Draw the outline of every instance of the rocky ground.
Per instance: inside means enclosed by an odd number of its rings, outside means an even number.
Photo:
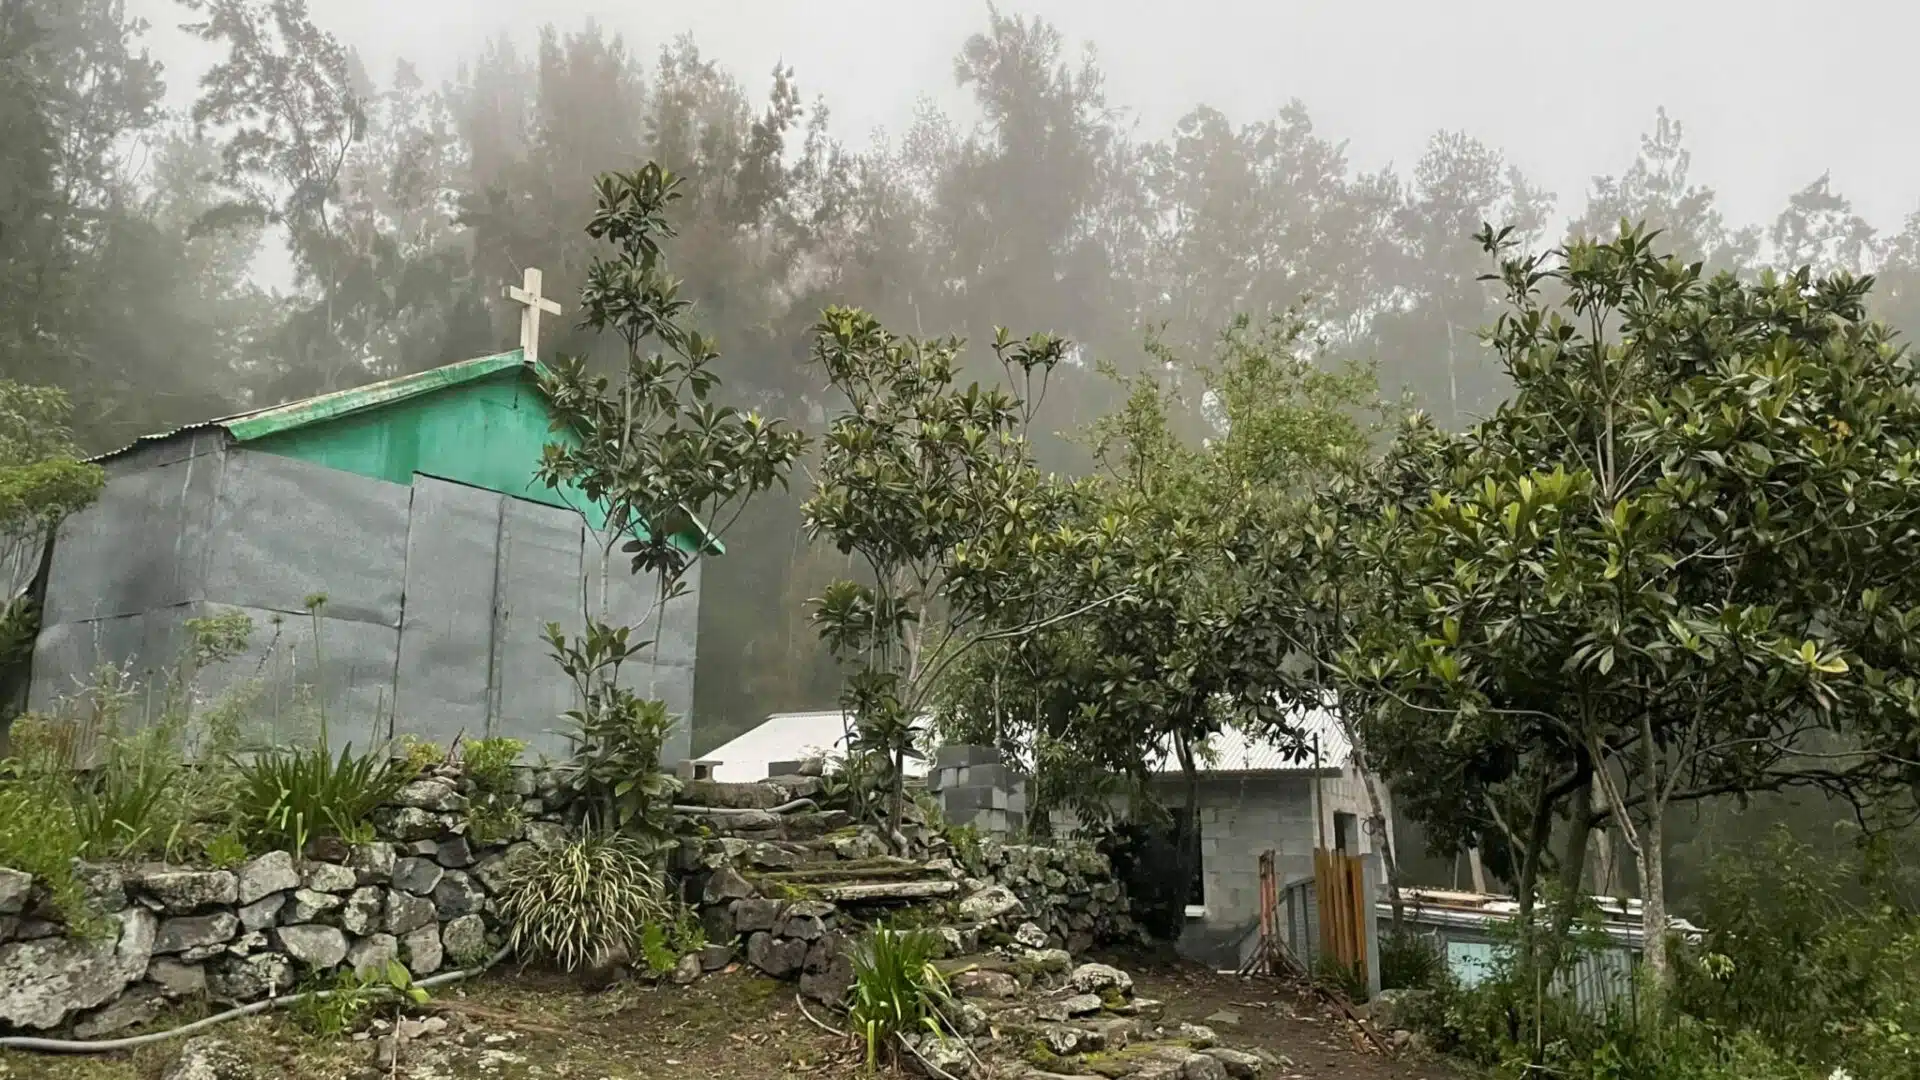
[[[378,1019],[353,1036],[316,1038],[282,1014],[223,1025],[209,1041],[166,1043],[126,1055],[83,1059],[0,1054],[0,1080],[378,1080],[759,1080],[780,1077],[853,1077],[865,1074],[858,1049],[816,1024],[845,1024],[815,1004],[803,1015],[793,985],[735,970],[711,974],[688,988],[628,983],[597,994],[566,980],[532,975],[497,977],[445,993],[400,1023]],[[1069,983],[1047,990],[1007,990],[989,963],[956,978],[997,1034],[970,1073],[978,1078],[1045,1080],[1048,1076],[1170,1078],[1193,1080],[1256,1075],[1274,1080],[1439,1080],[1448,1074],[1431,1062],[1391,1059],[1370,1051],[1346,1025],[1334,1021],[1316,999],[1283,985],[1178,967],[1139,968],[1130,996],[1106,985],[1087,1002]]]

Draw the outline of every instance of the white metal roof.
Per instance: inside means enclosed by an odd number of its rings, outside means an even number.
[[[700,760],[716,761],[713,778],[726,782],[752,782],[768,778],[768,765],[774,762],[800,760],[845,752],[848,722],[844,712],[832,711],[773,714],[763,723],[708,753],[700,756]],[[923,776],[926,771],[926,762],[908,757],[905,771],[909,777]]]
[[[1202,772],[1223,773],[1250,772],[1293,772],[1346,769],[1351,757],[1351,746],[1336,716],[1330,709],[1300,707],[1293,711],[1291,721],[1305,744],[1305,755],[1297,758],[1289,757],[1273,740],[1229,727],[1216,734],[1197,754],[1197,764]],[[1170,743],[1153,759],[1152,768],[1157,773],[1177,773],[1181,769]]]
[[[714,778],[726,782],[751,782],[767,778],[769,763],[844,753],[847,722],[842,711],[776,713],[756,727],[700,757],[715,762]],[[1305,757],[1289,759],[1273,741],[1232,728],[1223,730],[1200,752],[1198,764],[1204,773],[1295,772],[1345,769],[1351,757],[1351,747],[1331,710],[1300,708],[1293,714],[1306,746]],[[1170,746],[1153,758],[1152,769],[1160,773],[1177,773],[1181,769]],[[909,757],[906,770],[910,777],[924,776],[928,763]]]

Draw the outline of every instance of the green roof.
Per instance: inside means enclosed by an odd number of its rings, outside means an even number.
[[[419,473],[579,512],[597,529],[606,523],[605,508],[571,485],[555,490],[539,480],[536,471],[547,443],[571,440],[571,433],[552,429],[553,411],[537,386],[542,367],[526,362],[519,349],[345,390],[194,424],[141,440],[106,457],[116,457],[142,444],[205,429],[219,429],[249,448],[403,485]],[[725,552],[717,538],[707,535],[709,551]],[[689,535],[681,546],[691,549],[695,539]]]

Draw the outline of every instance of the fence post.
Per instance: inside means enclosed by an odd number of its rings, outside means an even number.
[[[1369,998],[1376,997],[1382,990],[1382,970],[1378,923],[1377,902],[1383,879],[1383,864],[1379,853],[1369,853],[1362,857],[1363,886],[1360,904],[1363,910],[1362,922],[1364,938],[1364,955]]]

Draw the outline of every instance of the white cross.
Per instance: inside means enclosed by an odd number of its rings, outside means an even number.
[[[536,364],[538,357],[539,320],[542,312],[555,315],[563,313],[561,305],[541,295],[542,270],[530,267],[524,270],[523,287],[506,286],[503,291],[507,298],[523,305],[520,328],[520,345],[525,362]]]

